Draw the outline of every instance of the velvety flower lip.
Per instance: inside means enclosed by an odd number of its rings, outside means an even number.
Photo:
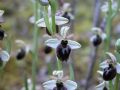
[[[100,67],[103,69],[109,66],[109,62],[110,63],[114,65],[115,68],[116,66],[117,73],[120,74],[120,63],[118,63],[116,58],[112,53],[108,52],[106,53],[108,56],[110,58],[104,61],[100,64]]]
[[[101,63],[100,64],[100,68],[104,70],[104,69],[108,69],[110,64],[111,65],[115,68],[116,68],[116,73],[120,74],[120,63],[118,62],[117,61],[116,57],[111,53],[110,52],[106,52],[106,54],[108,57],[106,60]],[[100,90],[104,88],[105,87],[107,87],[109,90],[108,85],[109,87],[108,82],[108,81],[103,80],[103,82],[96,86],[97,90]],[[105,71],[97,71],[102,77],[104,73],[104,72]]]
[[[26,52],[24,48],[20,48],[18,52],[17,51],[16,59],[19,60],[23,59],[26,55]]]
[[[68,41],[68,45],[72,48],[70,49],[76,49],[81,48],[81,44],[78,43],[78,42],[71,40],[66,39],[68,30],[69,30],[69,27],[67,26],[65,26],[61,28],[60,35],[62,36],[61,39],[56,38],[52,38],[45,41],[45,44],[55,49],[56,49],[59,44],[60,44],[62,40],[67,40]]]
[[[60,83],[59,82],[63,83],[63,86],[68,90],[76,90],[77,86],[77,83],[73,81],[69,80],[64,80],[66,81],[61,80],[63,79],[63,71],[61,70],[56,70],[58,71],[53,71],[53,77],[54,75],[56,79],[47,81],[43,83],[43,86],[45,90],[52,90],[56,87],[56,83]]]

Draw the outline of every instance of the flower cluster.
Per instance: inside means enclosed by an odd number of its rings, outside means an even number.
[[[55,0],[40,0],[41,5],[43,5],[44,11],[42,12],[43,14],[43,18],[40,19],[35,22],[35,18],[30,19],[31,22],[36,24],[38,27],[42,27],[46,29],[46,33],[51,37],[49,39],[45,41],[45,44],[47,47],[46,53],[49,53],[49,51],[51,48],[55,49],[56,54],[57,58],[57,60],[60,60],[62,62],[66,61],[66,63],[69,59],[72,49],[76,49],[81,48],[81,44],[80,44],[77,42],[69,39],[70,35],[68,35],[68,30],[69,32],[70,27],[69,25],[71,20],[74,19],[73,15],[69,12],[71,12],[70,4],[66,3],[57,11],[56,8],[57,8],[56,5]],[[73,81],[69,80],[63,80],[63,71],[54,71],[53,74],[53,76],[55,76],[53,80],[48,81],[44,83],[43,84],[43,88],[44,86],[45,90],[75,90],[77,88],[77,84]]]

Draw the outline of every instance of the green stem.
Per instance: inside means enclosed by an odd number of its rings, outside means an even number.
[[[57,66],[58,70],[62,70],[62,63],[57,57]]]
[[[107,37],[105,46],[106,48],[105,52],[108,52],[110,48],[110,44],[111,36],[111,32],[112,20],[111,15],[112,17],[112,1],[110,0],[108,2],[109,7],[108,5],[109,9],[107,19],[106,31]],[[112,86],[112,81],[109,81],[109,89],[112,90],[113,90],[112,88],[113,84]]]
[[[29,90],[28,87],[27,76],[25,76],[24,79],[25,86],[25,90]]]
[[[5,43],[6,49],[8,52],[9,54],[11,51],[11,38],[12,37],[8,36],[7,35]]]
[[[108,1],[109,5],[109,9],[107,19],[106,31],[107,37],[105,46],[106,48],[105,52],[106,50],[106,52],[109,51],[110,47],[111,33],[112,19],[111,17],[112,13],[112,4],[111,0]]]
[[[33,85],[32,90],[36,90],[35,84],[36,80],[35,76],[36,78],[36,66],[38,58],[38,29],[36,23],[34,25],[33,41],[33,54],[32,67],[32,83]],[[36,0],[34,7],[34,11],[35,21],[37,21],[38,17],[38,11],[37,13],[38,8],[38,4]]]
[[[113,86],[112,81],[113,80],[109,81],[109,90],[113,90]]]
[[[69,63],[70,76],[70,80],[74,80],[74,71],[72,63]]]
[[[51,63],[48,63],[48,74],[51,75],[52,73]]]
[[[115,81],[114,90],[119,90],[119,74],[117,74],[116,77]]]
[[[56,28],[55,19],[55,15],[56,14],[52,13],[52,30],[55,35],[56,32]]]

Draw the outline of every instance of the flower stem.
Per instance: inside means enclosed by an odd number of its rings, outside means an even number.
[[[115,81],[114,90],[119,90],[119,74],[117,74],[116,77]]]
[[[74,71],[72,62],[69,63],[70,76],[70,80],[74,80]]]
[[[108,52],[110,48],[111,37],[111,33],[112,19],[112,1],[110,0],[108,2],[109,11],[108,12],[107,21],[106,30],[107,38],[105,44],[105,52]],[[112,81],[109,81],[109,89],[112,90],[113,90],[113,88],[112,85],[113,87]]]
[[[109,81],[109,90],[113,90],[113,86],[112,81],[113,80]]]
[[[38,58],[38,51],[37,53],[38,49],[38,29],[36,23],[34,25],[33,41],[33,54],[32,67],[32,83],[33,85],[32,90],[36,90],[35,85],[36,79],[35,81],[36,77],[35,79],[36,75],[36,66]],[[38,11],[38,5],[37,0],[34,5],[34,12],[35,20],[36,22],[38,18],[38,14],[37,9]]]
[[[111,33],[112,20],[111,15],[112,17],[112,1],[110,0],[108,1],[109,5],[109,9],[107,19],[106,32],[107,36],[106,43],[105,45],[106,49],[105,51],[109,51],[110,47]]]
[[[55,15],[56,14],[52,13],[52,28],[54,35],[56,32],[56,28],[55,19]]]
[[[24,78],[25,90],[29,90],[28,87],[27,77],[26,74]]]
[[[52,68],[51,63],[49,63],[47,64],[48,68],[48,74],[51,75],[52,71],[52,70],[51,66]]]
[[[62,63],[57,57],[57,66],[58,70],[62,70],[62,64],[60,63]]]

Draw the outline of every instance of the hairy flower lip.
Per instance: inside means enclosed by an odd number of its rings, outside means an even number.
[[[60,61],[67,61],[69,58],[69,56],[71,52],[71,47],[70,46],[66,44],[67,45],[61,44],[59,44],[56,49],[56,52],[57,56]],[[62,43],[63,43],[63,42],[62,41]]]
[[[95,36],[92,36],[90,41],[92,42],[95,47],[99,46],[102,42],[102,38],[98,35],[93,35]]]
[[[116,67],[115,67],[111,64],[109,64],[109,67],[104,68],[103,77],[104,80],[107,81],[113,80],[115,78],[117,71],[116,72]]]
[[[21,48],[18,52],[16,56],[17,61],[18,60],[22,60],[21,59],[25,58],[26,54],[26,52],[24,48]]]
[[[5,39],[3,38],[6,37],[5,31],[1,29],[0,30],[0,40],[1,40]]]

